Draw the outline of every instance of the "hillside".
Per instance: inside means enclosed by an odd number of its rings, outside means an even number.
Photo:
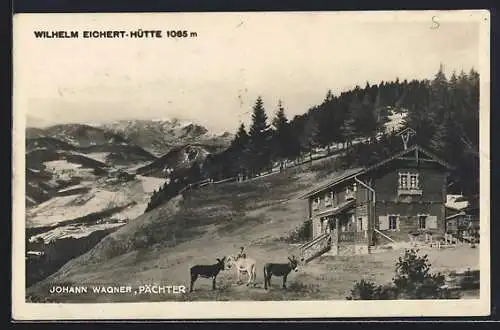
[[[26,206],[31,207],[57,196],[59,192],[73,185],[84,184],[89,185],[101,178],[115,177],[117,171],[138,165],[142,166],[157,159],[154,156],[140,147],[129,143],[121,137],[113,133],[89,125],[71,124],[62,124],[43,128],[26,128]]]
[[[232,135],[228,133],[218,134],[213,134],[204,127],[195,123],[182,121],[175,119],[165,119],[163,120],[123,120],[105,124],[98,126],[104,129],[119,135],[131,142],[147,150],[158,157],[167,153],[172,149],[183,145],[196,143],[204,145],[217,151],[222,150],[229,145]]]
[[[217,257],[236,252],[239,246],[245,245],[253,255],[260,252],[264,257],[268,248],[275,249],[281,247],[280,256],[285,259],[289,252],[288,245],[280,242],[280,238],[287,237],[304,222],[306,210],[304,201],[296,199],[297,195],[308,189],[312,183],[325,182],[316,178],[305,166],[305,173],[299,173],[298,169],[241,184],[233,183],[213,185],[190,191],[143,215],[106,237],[87,253],[69,262],[55,274],[30,289],[31,292],[43,292],[45,285],[63,282],[108,282],[110,278],[117,283],[141,282],[141,279],[154,278],[160,282],[167,274],[159,274],[164,266],[169,268],[168,277],[184,282],[187,268],[189,264],[200,262],[211,262]]]
[[[298,245],[290,244],[288,240],[306,219],[306,206],[304,201],[296,198],[312,186],[330,180],[331,176],[318,175],[318,171],[332,166],[329,161],[312,167],[308,166],[238,184],[234,183],[206,186],[197,190],[192,190],[145,214],[102,239],[95,247],[83,255],[68,262],[53,275],[27,289],[28,299],[42,299],[50,286],[59,284],[92,285],[129,285],[133,286],[163,284],[189,286],[188,269],[195,264],[211,264],[218,258],[236,253],[241,245],[246,247],[248,255],[257,260],[257,287],[237,286],[234,271],[223,271],[218,278],[218,291],[210,291],[211,281],[200,279],[195,283],[195,293],[180,296],[151,294],[135,295],[51,295],[50,302],[116,302],[182,300],[247,300],[344,299],[355,280],[366,278],[382,281],[390,281],[399,250],[379,254],[314,262],[302,267],[298,273],[291,274],[289,280],[289,290],[284,291],[279,288],[279,279],[273,279],[273,289],[266,291],[262,288],[262,267],[265,262],[283,262],[292,254],[298,255]],[[458,248],[438,254],[430,250],[431,261],[440,262],[437,269],[447,271],[467,266],[478,267],[478,250]],[[461,258],[456,259],[456,253],[461,254]]]
[[[94,182],[83,182],[77,185],[73,185],[65,189],[60,189],[56,196],[27,210],[27,228],[35,227],[52,226],[59,223],[69,222],[75,219],[87,216],[112,209],[117,209],[105,217],[101,216],[99,220],[103,221],[110,217],[116,220],[128,220],[136,218],[143,213],[151,193],[163,184],[164,180],[139,176],[126,180],[111,180],[107,178],[98,179]]]
[[[137,169],[135,173],[156,177],[165,177],[164,169],[174,169],[177,171],[191,168],[192,164],[202,164],[206,157],[210,154],[210,150],[206,146],[194,144],[188,144],[171,150],[163,156],[148,164]]]

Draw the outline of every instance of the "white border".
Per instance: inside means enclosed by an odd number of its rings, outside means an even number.
[[[152,15],[176,15],[197,16],[197,19],[217,21],[227,15],[240,15],[245,16],[262,15],[262,13],[236,13],[142,14],[18,14],[14,16],[13,70],[14,74],[13,115],[13,232],[12,312],[14,320],[69,320],[86,319],[90,320],[109,319],[202,319],[221,318],[225,319],[244,318],[304,318],[355,317],[450,316],[487,316],[490,311],[490,177],[489,156],[490,62],[490,13],[486,10],[468,10],[466,11],[414,11],[346,12],[328,13],[338,19],[370,21],[429,21],[433,15],[439,15],[440,21],[474,21],[480,23],[480,65],[479,70],[481,82],[480,89],[480,221],[481,234],[480,251],[480,271],[481,276],[480,299],[471,300],[433,301],[302,301],[216,302],[184,302],[93,304],[38,304],[25,302],[24,274],[25,270],[24,253],[25,219],[24,215],[25,183],[25,101],[16,86],[23,85],[23,79],[29,79],[29,75],[24,74],[20,56],[26,52],[16,40],[16,35],[20,28],[35,15],[50,15],[66,24],[72,20],[88,16],[101,17],[127,16],[134,22],[145,20]],[[266,15],[322,15],[326,13],[266,13]]]

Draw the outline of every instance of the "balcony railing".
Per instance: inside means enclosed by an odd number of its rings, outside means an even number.
[[[356,198],[355,193],[354,191],[349,191],[351,192],[346,192],[345,197],[346,202],[348,200],[354,200]]]
[[[367,240],[367,232],[366,234],[364,230],[359,232],[341,232],[338,234],[338,238],[337,242],[340,244],[353,244],[359,242],[366,242]]]
[[[401,186],[398,190],[398,196],[405,195],[422,195],[422,189],[412,188],[401,188]]]

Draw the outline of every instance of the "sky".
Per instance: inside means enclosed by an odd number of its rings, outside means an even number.
[[[150,119],[175,118],[196,122],[214,131],[234,131],[241,121],[249,124],[251,108],[257,97],[262,96],[268,116],[272,117],[281,99],[289,118],[307,111],[310,107],[321,103],[329,89],[338,94],[357,85],[393,80],[432,78],[442,62],[447,76],[453,71],[477,69],[480,63],[479,48],[480,43],[478,19],[441,13],[423,12],[419,15],[380,13],[308,13],[130,14],[21,14],[14,17],[14,111],[26,111],[28,126],[43,126],[62,123],[96,123],[125,119]],[[197,32],[197,38],[174,39],[170,38],[152,39],[38,39],[33,36],[34,30],[74,30],[118,30],[133,31],[141,28],[147,30],[185,30]]]

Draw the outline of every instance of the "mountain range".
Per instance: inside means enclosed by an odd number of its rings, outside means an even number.
[[[165,168],[189,167],[193,162],[202,162],[207,155],[225,149],[232,138],[231,134],[212,134],[204,126],[175,120],[136,120],[120,121],[98,125],[80,124],[60,124],[43,128],[27,127],[26,132],[26,200],[28,225],[32,223],[29,219],[40,218],[52,207],[63,208],[68,204],[60,203],[56,199],[67,199],[72,196],[76,199],[81,198],[89,200],[98,195],[94,191],[118,191],[117,186],[122,185],[125,190],[138,187],[134,183],[153,180],[157,186],[163,184],[164,172]],[[142,205],[149,197],[147,188],[143,193],[137,192],[131,194],[139,197],[134,201]],[[74,216],[84,216],[90,208],[81,202],[81,211]],[[56,222],[70,220],[61,212],[60,216]],[[38,211],[43,208],[43,213]]]
[[[232,138],[231,134],[226,132],[219,134],[214,134],[204,127],[195,123],[173,119],[164,119],[162,120],[125,120],[104,124],[98,127],[120,136],[133,143],[143,148],[158,157],[162,156],[173,149],[188,144],[200,144],[211,148],[216,151],[224,149]]]

